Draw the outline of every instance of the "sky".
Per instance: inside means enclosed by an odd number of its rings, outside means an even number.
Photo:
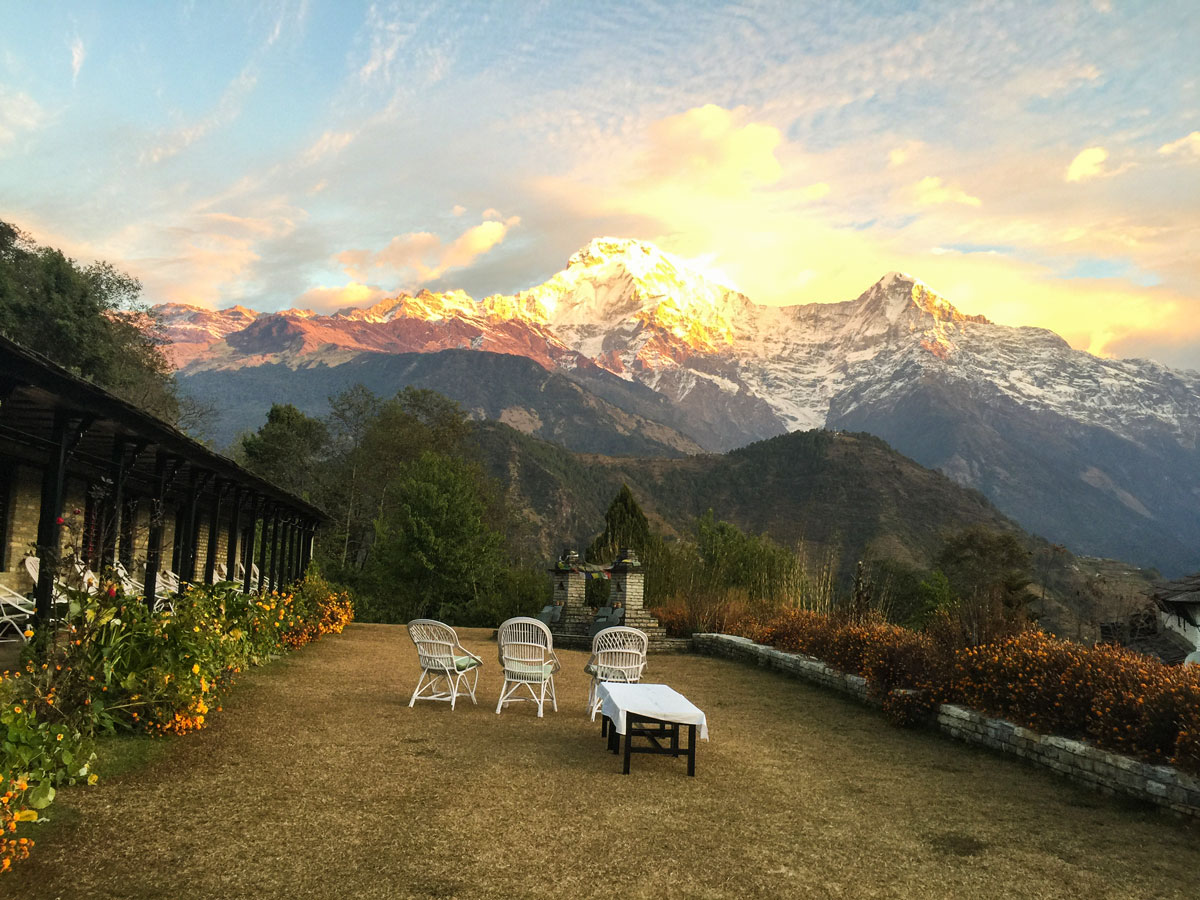
[[[0,6],[0,217],[82,262],[104,258],[141,279],[145,301],[328,311],[422,288],[508,294],[543,282],[594,236],[651,240],[763,304],[852,300],[888,271],[911,272],[964,312],[1005,324],[1050,327],[1079,349],[1200,370],[1200,5],[1190,2],[746,2],[534,2],[355,3],[314,0],[251,2],[13,2]]]

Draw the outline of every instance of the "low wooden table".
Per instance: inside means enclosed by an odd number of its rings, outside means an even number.
[[[630,684],[604,681],[598,688],[602,721],[601,735],[608,738],[608,749],[615,753],[620,752],[620,735],[624,734],[623,774],[629,774],[631,753],[672,755],[677,758],[682,752],[688,755],[688,776],[695,776],[695,757],[697,737],[708,740],[706,715],[685,697],[665,684]],[[688,727],[688,746],[680,748],[679,731],[681,725]],[[647,738],[649,746],[633,747],[633,738]]]

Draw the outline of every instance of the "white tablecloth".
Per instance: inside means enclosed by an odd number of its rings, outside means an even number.
[[[601,714],[609,718],[619,734],[626,734],[626,716],[630,714],[649,717],[668,722],[698,726],[697,733],[702,740],[709,740],[705,714],[685,697],[665,684],[632,684],[613,682],[603,682],[598,687]]]

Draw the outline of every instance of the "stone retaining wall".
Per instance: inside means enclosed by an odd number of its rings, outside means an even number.
[[[1107,794],[1119,794],[1145,800],[1184,815],[1200,818],[1200,780],[1167,765],[1156,765],[1098,748],[1078,740],[1040,734],[1003,719],[991,718],[963,706],[944,704],[937,708],[935,724],[940,731],[962,741],[1018,756]],[[880,701],[870,696],[864,677],[837,672],[818,659],[758,644],[742,637],[718,634],[697,634],[692,637],[693,648],[700,653],[753,662],[851,695],[863,702],[878,706]]]

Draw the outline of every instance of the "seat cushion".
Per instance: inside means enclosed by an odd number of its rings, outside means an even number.
[[[481,661],[468,655],[463,657],[455,657],[455,667],[457,671],[465,671],[481,665]]]
[[[541,664],[511,660],[507,660],[504,664],[505,672],[523,679],[545,680],[553,674],[554,667],[552,663],[545,663]]]
[[[620,681],[624,682],[628,680],[628,676],[624,670],[607,666],[600,666],[590,663],[585,666],[585,673],[601,681],[609,680]]]

